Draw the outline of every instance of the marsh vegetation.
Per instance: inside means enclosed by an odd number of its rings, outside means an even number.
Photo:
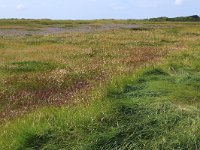
[[[199,149],[200,141],[199,119],[200,95],[200,30],[199,23],[163,22],[154,22],[126,20],[66,21],[36,20],[0,20],[0,118],[0,149],[86,149]]]

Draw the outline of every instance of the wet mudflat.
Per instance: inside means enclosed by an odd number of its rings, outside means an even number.
[[[122,29],[120,28],[126,29],[137,28],[141,27],[141,25],[123,24],[104,24],[102,25],[82,25],[71,27],[47,27],[35,29],[17,28],[0,28],[0,36],[19,36],[36,35],[47,35],[63,33],[67,33],[80,32],[82,33],[89,32],[104,31],[118,29]]]

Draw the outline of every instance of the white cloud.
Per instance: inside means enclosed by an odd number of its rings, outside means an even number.
[[[22,4],[18,4],[16,8],[17,10],[21,10],[25,8],[26,7]]]
[[[183,0],[175,0],[175,4],[177,5],[181,5],[183,2]]]

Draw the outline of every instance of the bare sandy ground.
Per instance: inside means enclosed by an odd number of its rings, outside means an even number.
[[[0,28],[0,36],[18,36],[35,35],[47,35],[63,33],[80,32],[89,32],[104,31],[117,29],[124,28],[130,29],[133,28],[137,28],[141,27],[141,25],[137,25],[121,24],[109,24],[107,25],[83,25],[72,27],[65,28],[59,27],[51,27],[41,28],[37,30],[29,30],[21,28],[17,29],[11,28],[8,29]]]

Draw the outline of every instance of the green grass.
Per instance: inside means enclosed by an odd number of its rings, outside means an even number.
[[[4,68],[1,70],[5,70],[5,71],[18,73],[19,71],[19,73],[26,72],[30,72],[45,71],[52,70],[56,68],[57,66],[53,64],[47,63],[38,62],[34,61],[25,61],[21,62],[13,62],[9,65],[7,65],[9,66]]]
[[[186,51],[179,54],[169,56],[165,64],[144,69],[140,71],[136,74],[127,76],[122,79],[112,83],[107,88],[107,92],[102,92],[107,94],[99,101],[94,101],[88,106],[79,106],[72,108],[65,107],[61,109],[42,109],[32,114],[26,116],[13,123],[8,123],[7,127],[4,127],[4,131],[1,137],[1,142],[7,143],[10,148],[23,149],[60,149],[64,148],[73,149],[199,149],[200,142],[199,119],[199,102],[200,96],[199,92],[200,88],[200,82],[199,73],[196,69],[195,61],[199,61],[198,55],[194,55],[199,51]],[[190,57],[194,58],[187,62],[191,68],[187,69],[187,65],[181,66],[183,59],[189,59]],[[176,72],[170,69],[171,63],[181,67],[176,68]],[[13,141],[11,145],[9,141]]]
[[[0,72],[0,105],[0,110],[6,114],[2,116],[0,127],[0,149],[13,150],[64,149],[70,149],[74,150],[79,149],[154,149],[200,149],[200,124],[199,119],[200,115],[199,111],[200,105],[200,70],[199,27],[192,23],[174,23],[172,28],[160,28],[150,29],[145,27],[137,30],[123,29],[109,31],[90,33],[71,33],[46,36],[12,37],[4,38],[0,38],[0,43],[5,46],[0,47]],[[55,22],[51,21],[45,21],[43,22],[37,22],[40,27],[62,24],[62,21]],[[13,25],[11,20],[3,23]],[[85,24],[92,23],[86,21],[78,24]],[[33,21],[27,22],[27,25],[35,22]],[[70,100],[66,103],[62,103],[64,100]],[[113,21],[106,21],[103,23],[109,23]],[[96,21],[101,24],[103,21]],[[160,23],[163,26],[170,24],[164,24]],[[22,22],[18,21],[18,25]]]

